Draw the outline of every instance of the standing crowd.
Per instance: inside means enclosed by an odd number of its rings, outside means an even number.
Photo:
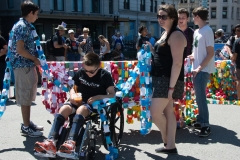
[[[201,7],[196,8],[192,11],[194,24],[199,26],[195,31],[187,25],[189,18],[189,12],[185,9],[176,10],[172,5],[161,5],[159,9],[156,17],[160,26],[165,30],[157,42],[150,34],[145,26],[140,26],[139,31],[140,36],[137,41],[136,48],[139,51],[143,45],[149,45],[152,55],[152,68],[151,72],[153,87],[153,91],[152,104],[150,109],[153,121],[160,131],[163,143],[163,147],[155,149],[156,153],[174,154],[178,153],[175,142],[176,132],[176,120],[173,109],[173,100],[182,98],[184,90],[184,59],[189,57],[193,66],[192,71],[194,88],[199,112],[196,122],[192,125],[200,130],[199,137],[205,137],[209,136],[211,132],[209,118],[209,114],[205,91],[211,73],[215,72],[214,59],[214,35],[212,30],[207,23],[208,9]],[[123,56],[121,51],[124,47],[122,36],[118,33],[113,36],[114,42],[112,52],[109,41],[102,35],[98,36],[100,44],[100,53],[95,55],[88,27],[83,29],[83,34],[76,35],[73,29],[68,30],[69,38],[65,39],[62,37],[67,29],[64,25],[60,25],[56,28],[56,33],[52,36],[53,48],[53,55],[57,61],[83,61],[83,66],[73,78],[74,82],[74,86],[70,92],[70,100],[61,107],[59,113],[55,116],[53,125],[48,137],[44,142],[36,142],[34,149],[38,152],[44,154],[48,153],[57,154],[56,144],[59,131],[65,120],[70,114],[75,114],[71,131],[68,138],[64,144],[60,147],[59,151],[65,155],[70,154],[75,150],[76,137],[84,122],[84,118],[93,112],[97,112],[93,108],[92,103],[97,100],[114,97],[115,96],[114,85],[110,73],[100,67],[100,60],[122,60]],[[32,101],[36,99],[37,81],[37,77],[36,66],[40,65],[40,62],[36,55],[36,51],[34,43],[34,38],[35,30],[32,24],[37,20],[38,16],[39,7],[30,1],[24,1],[21,5],[22,17],[13,27],[10,36],[9,57],[13,70],[15,79],[16,101],[21,107],[23,123],[21,125],[21,134],[26,136],[35,137],[42,136],[43,127],[35,124],[31,121],[30,114]],[[240,98],[240,55],[240,25],[236,25],[232,36],[227,40],[222,36],[223,30],[218,30],[215,34],[216,37],[215,42],[222,42],[226,41],[226,45],[229,49],[229,57],[236,63],[238,84],[237,88],[238,92],[238,98]],[[6,67],[4,62],[8,48],[5,39],[0,36],[0,71],[1,77],[0,90],[3,85],[2,83],[4,72]],[[82,103],[76,103],[73,98],[79,91],[82,95]]]

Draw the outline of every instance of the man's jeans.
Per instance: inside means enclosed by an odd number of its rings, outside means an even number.
[[[67,60],[70,61],[80,61],[81,55],[79,53],[75,53],[69,52],[67,54]]]
[[[199,115],[197,117],[197,123],[200,123],[202,128],[203,127],[209,126],[209,114],[208,107],[206,99],[206,89],[207,83],[210,77],[210,74],[206,72],[199,72],[193,80],[195,92],[196,97],[196,101],[198,106]]]

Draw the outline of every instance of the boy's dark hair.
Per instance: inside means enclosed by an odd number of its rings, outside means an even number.
[[[181,9],[178,9],[178,14],[184,14],[184,12],[187,16],[187,19],[189,17],[189,13],[187,9],[183,8],[179,8]]]
[[[208,13],[209,13],[207,9],[203,7],[198,7],[194,9],[192,13],[193,13],[194,16],[198,16],[204,21],[208,20]]]
[[[140,26],[142,27],[139,27],[138,31],[141,35],[141,32],[145,29],[147,28],[144,26]]]
[[[91,53],[87,53],[83,58],[83,64],[87,65],[88,66],[99,66],[100,64],[100,60],[99,55],[98,55],[94,53],[90,52]]]
[[[40,9],[39,8],[36,4],[35,4],[29,0],[24,1],[21,5],[21,9],[22,17],[26,17],[30,12],[33,12],[33,14]]]

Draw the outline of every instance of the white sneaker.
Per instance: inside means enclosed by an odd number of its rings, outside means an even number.
[[[30,126],[26,128],[22,125],[21,126],[21,134],[25,136],[34,137],[40,137],[44,134],[38,130],[37,130],[31,126]]]

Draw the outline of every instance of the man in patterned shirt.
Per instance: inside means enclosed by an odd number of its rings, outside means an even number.
[[[12,35],[10,43],[10,53],[11,53],[9,58],[14,72],[15,80],[16,101],[21,107],[23,122],[21,125],[21,131],[22,135],[33,137],[37,137],[42,136],[42,132],[39,131],[43,130],[43,126],[38,126],[33,123],[30,119],[30,110],[32,101],[34,101],[36,97],[37,87],[38,78],[36,70],[36,65],[40,65],[40,62],[36,56],[37,55],[35,46],[34,42],[34,38],[37,35],[35,30],[31,23],[35,22],[38,17],[38,13],[39,7],[30,1],[24,1],[21,5],[22,18],[13,26],[12,31]]]

